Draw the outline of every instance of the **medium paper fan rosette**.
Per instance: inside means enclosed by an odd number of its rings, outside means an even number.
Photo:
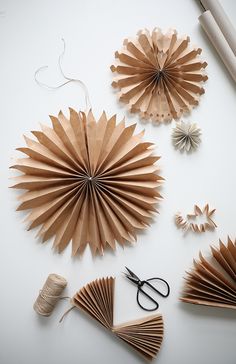
[[[126,127],[124,120],[116,125],[116,115],[109,119],[104,112],[97,123],[91,111],[87,114],[70,109],[70,116],[68,120],[61,111],[57,117],[51,116],[52,127],[42,126],[42,131],[32,131],[37,141],[25,137],[27,146],[17,149],[25,154],[28,158],[20,158],[12,168],[22,171],[23,175],[16,177],[16,183],[13,187],[27,190],[20,198],[21,203],[17,210],[31,210],[27,219],[30,223],[29,229],[41,226],[38,234],[44,242],[54,236],[54,247],[61,253],[72,239],[72,254],[82,253],[88,243],[94,254],[103,252],[108,246],[115,250],[115,241],[123,245],[136,239],[136,231],[145,228],[156,210],[155,204],[160,197],[158,190],[162,178],[157,174],[158,168],[154,163],[160,158],[152,155],[153,144],[141,141],[144,133],[133,135],[136,124]]]
[[[113,80],[112,87],[120,89],[119,100],[127,104],[132,113],[139,113],[142,118],[158,122],[168,121],[179,118],[182,114],[190,111],[194,106],[198,105],[200,95],[204,93],[201,83],[206,81],[208,77],[204,74],[203,70],[208,63],[200,61],[198,56],[201,52],[201,48],[194,48],[190,46],[190,38],[186,36],[184,37],[179,37],[176,30],[169,30],[165,35],[160,29],[156,28],[151,32],[146,29],[139,31],[135,39],[125,39],[124,46],[121,51],[115,53],[116,59],[116,64],[111,66],[112,71],[118,74]]]

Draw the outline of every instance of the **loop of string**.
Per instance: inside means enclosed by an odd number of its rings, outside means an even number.
[[[62,68],[62,60],[65,54],[66,46],[64,38],[62,38],[63,46],[63,50],[58,59],[58,64],[60,72],[62,76],[66,81],[61,84],[54,86],[49,85],[40,81],[39,82],[38,75],[39,73],[44,70],[48,68],[48,66],[43,66],[37,69],[34,74],[34,78],[36,83],[41,87],[47,88],[49,90],[56,90],[68,84],[73,82],[78,83],[81,87],[84,93],[85,97],[85,111],[87,111],[91,108],[91,104],[87,87],[86,86],[80,79],[73,78],[66,76]]]
[[[63,277],[56,274],[50,274],[47,279],[43,287],[39,292],[39,294],[35,302],[33,307],[36,312],[41,315],[46,316],[50,316],[53,311],[53,310],[57,303],[60,299],[69,298],[71,298],[66,296],[61,296],[62,291],[63,291],[67,284],[67,281]]]

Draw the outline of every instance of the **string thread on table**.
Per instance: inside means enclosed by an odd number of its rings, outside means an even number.
[[[51,86],[38,80],[38,73],[48,68],[48,66],[43,66],[37,69],[34,74],[35,82],[41,87],[47,88],[49,90],[56,90],[72,82],[77,83],[80,85],[84,93],[85,99],[85,111],[87,112],[92,108],[90,99],[88,89],[84,82],[82,80],[75,78],[68,77],[65,73],[62,68],[62,60],[64,56],[65,52],[66,46],[64,38],[62,38],[63,46],[63,50],[58,59],[58,64],[60,72],[62,76],[65,80],[63,83],[56,86]]]
[[[53,273],[49,275],[43,287],[39,292],[39,294],[35,302],[33,307],[36,312],[41,315],[46,316],[50,316],[54,309],[58,301],[59,300],[65,298],[70,298],[65,296],[62,297],[61,294],[67,284],[67,282],[65,278],[59,275]]]

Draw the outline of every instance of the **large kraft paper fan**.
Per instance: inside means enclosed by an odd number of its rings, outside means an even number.
[[[182,37],[178,36],[176,30],[170,30],[164,34],[159,28],[155,28],[152,32],[146,30],[140,30],[135,38],[124,40],[124,45],[120,52],[115,52],[116,62],[111,68],[112,72],[116,72],[112,86],[119,89],[119,100],[129,105],[129,110],[133,113],[139,113],[142,119],[150,119],[155,122],[161,122],[179,118],[184,113],[188,113],[194,106],[198,105],[200,96],[204,91],[201,83],[206,81],[207,77],[204,73],[203,69],[208,65],[200,60],[199,56],[201,49],[190,46],[190,38],[187,36]]]
[[[187,272],[187,275],[183,292],[180,298],[181,301],[188,303],[218,307],[236,309],[236,240],[231,240],[228,236],[228,241],[225,245],[220,239],[218,248],[211,246],[211,255],[206,258],[200,253],[198,262],[194,260],[194,265],[191,271]]]
[[[72,304],[79,309],[81,309],[97,321],[108,330],[127,344],[129,345],[146,359],[150,360],[154,359],[160,350],[163,339],[164,331],[164,326],[162,314],[157,314],[153,315],[133,321],[130,321],[120,325],[114,325],[113,320],[114,293],[115,283],[115,278],[111,277],[104,278],[98,279],[88,284],[82,288],[75,294],[72,300]]]
[[[21,203],[17,210],[31,210],[27,219],[29,223],[29,229],[41,226],[38,234],[44,242],[54,236],[54,248],[60,253],[72,241],[72,254],[82,253],[88,243],[93,254],[98,253],[102,254],[105,248],[110,247],[114,250],[116,241],[123,246],[127,242],[136,241],[136,231],[145,228],[149,223],[156,209],[155,205],[160,197],[158,188],[162,178],[157,174],[158,168],[154,163],[160,158],[152,155],[153,144],[142,140],[144,132],[133,136],[136,124],[126,127],[124,120],[116,125],[116,115],[108,119],[104,111],[97,123],[91,111],[87,114],[70,109],[70,116],[68,120],[61,111],[57,117],[50,116],[53,127],[41,126],[42,131],[32,131],[38,141],[25,137],[27,146],[16,149],[27,155],[27,158],[21,158],[11,167],[24,173],[16,178],[16,184],[12,187],[28,190],[20,196]]]

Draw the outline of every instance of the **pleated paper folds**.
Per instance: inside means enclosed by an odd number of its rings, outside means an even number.
[[[115,250],[115,241],[123,246],[127,242],[136,241],[136,231],[147,227],[156,209],[155,205],[160,197],[158,190],[159,183],[162,179],[157,173],[158,168],[155,164],[159,157],[152,155],[153,143],[142,142],[143,132],[134,136],[135,124],[127,127],[124,120],[116,125],[116,116],[108,119],[104,111],[97,123],[91,111],[87,114],[70,109],[70,116],[68,120],[61,111],[57,117],[51,116],[52,128],[42,125],[42,131],[32,131],[37,140],[25,137],[27,146],[17,149],[25,154],[28,158],[20,158],[13,167],[24,174],[16,178],[16,183],[13,187],[27,190],[20,198],[21,203],[17,210],[31,210],[27,219],[29,223],[29,229],[41,226],[38,234],[44,242],[54,236],[54,248],[61,253],[72,239],[72,254],[82,254],[88,243],[93,254],[102,253],[107,246]]]
[[[194,261],[193,269],[187,273],[186,281],[183,293],[180,300],[184,302],[203,305],[228,308],[236,309],[236,240],[233,242],[229,237],[226,245],[221,240],[219,243],[219,247],[217,248],[211,246],[211,256],[208,260],[200,253],[200,261]]]
[[[207,81],[207,76],[202,72],[208,63],[200,61],[198,56],[201,52],[200,48],[190,47],[190,37],[179,37],[176,30],[170,30],[165,34],[157,27],[151,32],[146,29],[139,31],[134,39],[125,39],[123,47],[120,52],[115,52],[116,62],[111,68],[112,72],[116,72],[112,86],[120,90],[119,99],[128,105],[129,110],[133,113],[139,113],[142,119],[150,119],[156,122],[168,121],[179,118],[184,113],[188,113],[194,106],[198,105],[200,95],[204,93],[201,83]]]
[[[182,229],[185,231],[192,230],[192,231],[197,233],[201,233],[214,230],[217,226],[213,219],[213,216],[215,212],[215,209],[210,210],[209,204],[207,204],[201,209],[198,205],[194,205],[194,212],[190,214],[187,214],[185,218],[182,213],[178,212],[175,216],[175,222],[177,227]],[[206,220],[200,223],[195,221],[199,218],[197,217],[204,217]]]
[[[137,351],[148,360],[152,360],[156,356],[160,349],[163,338],[164,329],[162,315],[158,314],[154,315],[134,321],[128,322],[118,326],[113,326],[113,309],[114,289],[115,279],[111,277],[107,278],[98,279],[88,284],[75,294],[72,301],[77,308],[81,309],[96,320],[107,329],[114,333],[119,338],[124,341]]]

